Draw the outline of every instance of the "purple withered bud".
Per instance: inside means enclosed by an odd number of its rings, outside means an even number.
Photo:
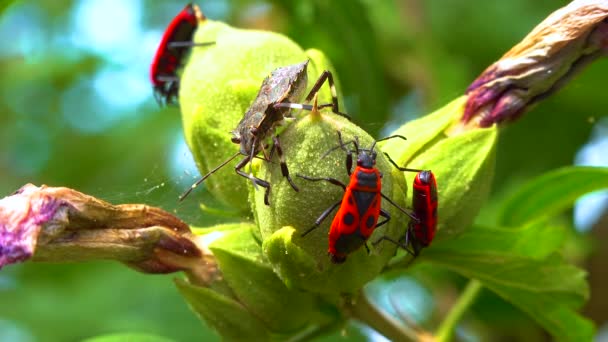
[[[214,279],[218,271],[212,253],[191,232],[189,226],[174,216],[161,209],[141,204],[114,205],[71,189],[60,187],[35,186],[31,184],[27,184],[13,194],[0,200],[0,267],[6,265],[31,259],[35,261],[58,261],[62,262],[107,259],[117,260],[145,273],[166,273],[184,270],[196,283],[205,283]]]
[[[468,99],[462,120],[466,124],[475,118],[477,126],[488,127],[496,123],[514,120],[520,116],[533,104],[557,91],[574,75],[590,62],[608,53],[608,2],[604,0],[575,0],[567,6],[557,10],[530,32],[520,43],[515,46],[499,60],[485,70],[467,89]]]
[[[62,204],[61,200],[56,199],[36,191],[38,188],[31,184],[27,184],[10,196],[0,200],[0,268],[6,265],[24,261],[32,257],[36,246],[41,227],[51,221],[57,216],[61,216],[60,208]]]

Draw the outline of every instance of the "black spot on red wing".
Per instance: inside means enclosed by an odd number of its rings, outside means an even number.
[[[343,216],[343,223],[348,226],[352,225],[354,223],[355,219],[354,215],[352,213],[348,212]]]
[[[361,247],[365,243],[366,239],[357,232],[353,233],[347,234],[342,234],[335,242],[334,246],[336,251],[336,254],[347,255],[352,253]]]
[[[352,194],[355,199],[359,215],[362,217],[365,216],[365,215],[377,193],[373,192],[355,191],[353,191]]]
[[[350,205],[354,204],[352,196],[349,196],[348,198],[348,202]]]
[[[374,228],[373,227],[375,222],[373,221],[375,221],[374,216],[371,216],[371,215],[367,218],[366,225],[368,229]]]

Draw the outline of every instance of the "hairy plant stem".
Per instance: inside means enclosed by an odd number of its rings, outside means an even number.
[[[471,279],[466,286],[463,293],[461,294],[459,298],[443,321],[436,333],[436,341],[439,342],[448,341],[452,340],[453,333],[457,324],[467,310],[474,302],[477,296],[483,288],[483,285],[477,280]]]

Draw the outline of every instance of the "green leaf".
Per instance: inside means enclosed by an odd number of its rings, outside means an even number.
[[[590,167],[574,166],[559,169],[543,175],[531,181],[524,186],[514,195],[507,200],[503,207],[499,220],[500,224],[506,226],[518,226],[535,219],[552,216],[571,206],[573,202],[581,196],[589,192],[608,188],[608,167]]]
[[[441,139],[446,138],[445,131],[449,125],[462,115],[463,110],[467,97],[462,96],[444,106],[432,113],[415,120],[408,122],[395,131],[390,135],[400,135],[404,136],[409,140],[405,143],[396,139],[389,140],[385,143],[380,145],[383,151],[390,154],[399,165],[406,165],[417,155]]]
[[[207,288],[195,286],[182,279],[175,279],[175,282],[180,292],[186,299],[193,311],[197,313],[209,326],[213,328],[221,335],[224,340],[242,341],[244,339],[254,336],[260,340],[268,340],[269,336],[269,332],[264,328],[264,323],[254,316],[241,304],[234,300]]]
[[[252,237],[251,228],[236,230],[213,242],[209,247],[217,259],[224,278],[234,293],[240,303],[256,316],[260,318],[273,333],[290,333],[302,328],[314,318],[317,300],[313,295],[294,289],[288,289],[283,282],[279,279],[263,256],[261,248]]]
[[[83,342],[122,342],[126,341],[133,342],[170,342],[175,341],[165,337],[153,335],[145,333],[119,333],[115,334],[111,334],[98,336],[90,338],[84,339]]]
[[[432,250],[438,248],[443,252],[451,252],[457,254],[464,249],[470,254],[481,253],[485,255],[494,255],[499,258],[506,256],[529,258],[540,260],[545,258],[560,248],[566,237],[567,231],[564,227],[554,226],[550,225],[543,221],[539,221],[517,228],[506,228],[479,226],[473,226],[461,234],[452,239],[435,243],[430,246],[427,250]],[[426,251],[421,257],[426,257]]]
[[[515,230],[499,229],[488,229],[484,233],[480,227],[455,239],[439,242],[424,252],[423,257],[434,264],[445,267],[466,277],[479,280],[483,285],[528,314],[558,339],[566,341],[587,341],[592,339],[594,329],[593,324],[575,312],[589,297],[589,291],[585,279],[585,271],[568,264],[560,257],[554,254],[542,260],[537,259],[557,246],[555,241],[534,240],[534,238],[546,238],[551,231],[528,227]],[[533,250],[534,243],[538,244],[539,252]],[[521,232],[525,237],[517,237]]]

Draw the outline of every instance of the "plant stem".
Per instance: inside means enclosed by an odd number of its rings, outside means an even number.
[[[344,306],[347,315],[368,325],[392,341],[415,341],[419,340],[419,334],[415,331],[411,329],[406,325],[387,314],[370,302],[364,290],[360,290],[357,300],[347,302]]]
[[[436,342],[450,341],[452,337],[457,324],[460,320],[466,311],[474,302],[477,296],[483,288],[482,284],[477,280],[471,278],[458,300],[454,305],[451,310],[438,329],[436,335]]]

